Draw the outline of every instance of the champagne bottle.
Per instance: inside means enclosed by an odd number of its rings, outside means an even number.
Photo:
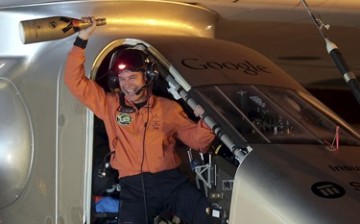
[[[28,20],[20,21],[19,28],[20,32],[20,37],[21,41],[25,44],[46,41],[59,39],[67,37],[77,32],[90,26],[91,24],[90,22],[86,22],[82,20],[74,18],[62,16],[55,16],[53,17],[49,17],[37,19]],[[107,19],[103,18],[96,19],[97,26],[105,25]]]

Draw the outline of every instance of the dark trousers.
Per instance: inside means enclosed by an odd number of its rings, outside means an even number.
[[[187,177],[180,173],[176,168],[172,170],[164,171],[157,173],[144,173],[137,175],[121,178],[119,180],[121,187],[120,195],[119,218],[119,224],[153,224],[154,219],[157,215],[165,210],[179,217],[183,222],[191,224],[209,224],[209,217],[206,212],[206,208],[209,207],[207,199],[202,192],[195,188],[192,184],[188,182]]]

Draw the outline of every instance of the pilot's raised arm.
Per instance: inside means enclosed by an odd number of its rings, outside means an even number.
[[[120,196],[121,204],[118,218],[120,223],[132,223],[136,224],[153,223],[155,217],[164,210],[168,210],[174,213],[186,223],[209,224],[209,217],[206,211],[209,205],[204,193],[195,188],[178,169],[181,163],[180,157],[177,153],[175,148],[177,139],[192,148],[206,153],[215,136],[208,126],[200,119],[197,123],[188,118],[182,107],[176,102],[163,97],[152,95],[152,82],[157,79],[152,76],[159,75],[149,70],[154,66],[149,66],[152,62],[145,51],[130,47],[118,52],[111,64],[109,72],[117,78],[119,82],[120,93],[106,92],[93,80],[86,77],[84,67],[85,57],[84,53],[88,39],[96,28],[95,19],[91,18],[93,25],[80,32],[67,58],[64,78],[67,86],[73,95],[104,121],[105,126],[109,141],[110,150],[114,152],[110,162],[111,166],[118,171],[121,188]],[[194,110],[195,115],[200,116],[204,111],[199,107]]]
[[[85,59],[85,50],[89,38],[92,34],[96,28],[96,22],[94,16],[89,18],[82,18],[86,21],[91,19],[92,25],[86,29],[80,30],[78,36],[76,39],[73,46],[68,55],[65,68],[64,81],[66,85],[72,94],[79,100],[96,114],[99,118],[103,119],[104,115],[107,114],[106,107],[103,105],[99,105],[100,102],[105,102],[106,95],[104,89],[100,86],[93,80],[86,77],[86,73],[84,65]]]

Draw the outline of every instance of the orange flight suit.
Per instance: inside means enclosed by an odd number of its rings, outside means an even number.
[[[111,159],[111,166],[119,171],[119,177],[131,176],[144,172],[156,173],[161,171],[173,169],[179,166],[181,161],[175,150],[176,139],[178,139],[188,146],[201,152],[206,152],[214,137],[209,127],[201,120],[197,124],[189,119],[179,104],[171,100],[162,97],[151,95],[147,105],[132,113],[124,114],[119,111],[120,106],[118,94],[110,93],[106,93],[103,88],[94,81],[85,76],[84,64],[85,60],[84,49],[74,46],[70,52],[67,59],[64,79],[65,83],[73,95],[92,111],[97,116],[104,121],[105,127],[108,135],[110,150],[115,152]],[[129,105],[134,105],[129,102],[125,102]]]

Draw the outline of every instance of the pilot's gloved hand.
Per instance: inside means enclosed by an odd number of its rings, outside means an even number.
[[[83,40],[88,40],[91,35],[96,28],[97,27],[97,23],[95,17],[91,16],[93,17],[82,17],[82,20],[86,22],[91,22],[91,26],[90,26],[87,28],[79,31],[79,33],[78,37],[82,39]]]

